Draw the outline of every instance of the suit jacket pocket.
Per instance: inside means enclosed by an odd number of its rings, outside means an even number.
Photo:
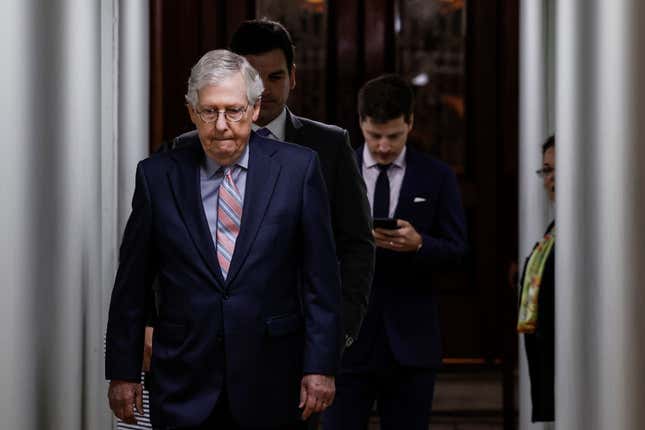
[[[398,213],[399,217],[411,223],[419,233],[423,232],[427,232],[433,223],[436,207],[433,200],[429,194],[418,194],[411,200],[405,209]]]
[[[269,336],[283,336],[299,331],[303,326],[303,322],[301,316],[298,314],[288,314],[268,318],[266,321],[267,332]]]

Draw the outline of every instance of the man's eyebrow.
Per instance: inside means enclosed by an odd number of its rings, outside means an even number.
[[[212,105],[205,105],[203,106],[198,106],[198,110],[204,111],[205,110],[221,110],[217,107]],[[233,109],[237,110],[239,109],[243,109],[244,107],[243,105],[233,104],[231,105],[225,106],[221,109],[226,110]]]

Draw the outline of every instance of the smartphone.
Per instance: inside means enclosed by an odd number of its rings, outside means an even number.
[[[400,228],[397,224],[397,220],[392,218],[374,218],[373,223],[373,227],[376,228],[386,229],[391,230],[395,230],[399,228]]]

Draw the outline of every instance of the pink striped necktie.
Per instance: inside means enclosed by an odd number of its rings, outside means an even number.
[[[235,247],[236,240],[240,230],[240,226],[243,204],[240,192],[235,183],[232,176],[236,166],[234,166],[224,168],[224,178],[219,188],[218,197],[217,224],[217,257],[224,279],[226,279]]]

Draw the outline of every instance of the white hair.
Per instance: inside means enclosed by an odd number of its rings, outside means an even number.
[[[230,51],[226,50],[212,50],[203,55],[197,63],[192,67],[188,85],[187,92],[185,96],[186,100],[191,106],[196,107],[199,99],[199,91],[206,86],[211,85],[217,85],[237,73],[241,73],[246,87],[247,99],[249,104],[253,105],[259,100],[264,88],[261,78],[258,73],[245,58]]]

